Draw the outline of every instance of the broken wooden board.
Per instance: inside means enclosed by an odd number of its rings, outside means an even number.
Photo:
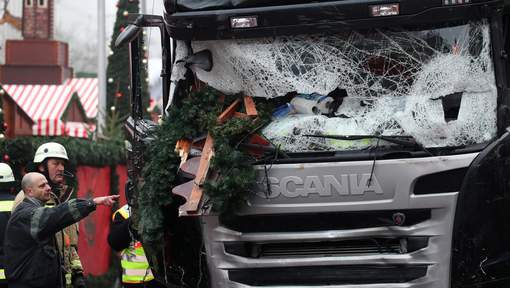
[[[214,141],[209,132],[203,145],[202,152],[196,172],[196,176],[192,183],[193,183],[192,187],[189,185],[180,187],[178,192],[184,195],[188,195],[186,199],[187,200],[185,204],[179,207],[179,216],[194,216],[202,214],[199,211],[201,202],[203,201],[203,191],[202,186],[207,178],[210,162],[214,154],[213,147],[214,149]],[[225,109],[217,118],[217,122],[221,124],[233,117],[244,118],[256,117],[258,114],[252,97],[248,96],[243,96],[243,102],[245,107],[246,113],[237,112],[241,102],[240,98],[236,100]],[[184,191],[184,189],[191,189],[191,193],[188,191]],[[181,163],[181,168],[187,164]],[[190,143],[190,147],[195,144]]]
[[[247,153],[257,158],[261,158],[265,153],[268,149],[272,147],[270,142],[265,138],[257,134],[253,134],[248,140],[247,142],[246,149]]]
[[[244,113],[239,112],[235,112],[233,115],[233,117],[237,118],[246,119],[250,118],[250,116]]]
[[[191,196],[192,189],[194,184],[193,185],[193,180],[190,181],[185,183],[174,187],[172,190],[172,193],[181,197],[186,201],[184,202],[188,202]]]
[[[194,158],[189,158],[180,168],[178,174],[179,172],[179,175],[185,178],[192,179],[194,179],[196,176],[200,162],[201,157],[192,157]]]
[[[220,124],[225,122],[225,121],[233,116],[236,112],[236,111],[240,104],[241,103],[239,99],[237,99],[225,110],[219,115],[217,120]]]
[[[187,202],[183,205],[179,207],[179,215],[186,215],[190,214],[197,213],[198,209],[202,196],[203,192],[201,187],[207,178],[207,174],[209,169],[210,161],[214,154],[213,150],[214,142],[212,136],[208,133],[203,149],[195,179],[193,181],[193,186],[190,197]]]
[[[245,96],[243,97],[245,109],[248,116],[258,116],[258,112],[257,111],[256,106],[252,97],[250,96]]]

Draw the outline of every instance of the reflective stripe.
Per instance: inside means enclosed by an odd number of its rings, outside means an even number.
[[[5,274],[5,270],[4,269],[0,269],[0,280],[5,280],[6,278]]]
[[[82,265],[80,260],[79,259],[75,259],[71,261],[71,269],[73,270],[82,269]]]
[[[127,269],[141,269],[146,270],[148,267],[149,269],[149,263],[145,262],[132,262],[125,260],[121,260],[121,267]]]
[[[123,271],[127,273],[123,274],[129,277],[132,277],[137,276],[135,277],[140,277],[140,280],[147,276],[151,275],[151,273],[149,269],[124,269]]]
[[[146,257],[143,255],[137,255],[131,251],[127,251],[123,254],[122,255],[122,260],[130,262],[141,263],[146,263],[148,262]]]
[[[72,274],[70,273],[66,273],[65,276],[66,286],[68,286],[72,285]]]
[[[134,249],[130,247],[123,250],[121,255],[121,259],[124,261],[128,262],[141,263],[148,263],[147,259],[144,252],[143,248],[141,247]]]
[[[46,207],[52,207],[56,206],[56,203],[57,199],[56,201],[57,196],[51,192],[50,197],[51,195],[50,200],[49,200],[43,205]]]
[[[126,203],[125,205],[118,209],[112,216],[112,220],[114,220],[118,212],[124,219],[128,219],[130,216],[129,206]]]
[[[148,279],[149,277],[153,277],[152,274],[151,270],[148,268],[146,269],[123,269],[123,276],[132,277],[133,280],[136,276],[139,280]]]
[[[122,282],[125,283],[141,283],[150,281],[154,279],[155,278],[151,275],[147,275],[146,277],[142,276],[131,276],[123,275],[122,278]]]
[[[150,281],[154,279],[154,277],[149,267],[146,269],[123,269],[122,281],[125,283],[141,283]]]
[[[15,201],[0,201],[0,212],[11,212],[14,202]]]

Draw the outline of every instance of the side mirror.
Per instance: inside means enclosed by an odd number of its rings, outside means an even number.
[[[184,66],[187,68],[191,69],[192,71],[196,71],[196,69],[200,69],[209,72],[211,71],[213,66],[212,53],[208,50],[202,50],[176,62],[177,63],[184,62]]]
[[[120,33],[116,40],[115,44],[115,48],[131,42],[137,37],[142,30],[142,28],[136,25],[130,23],[124,31]]]

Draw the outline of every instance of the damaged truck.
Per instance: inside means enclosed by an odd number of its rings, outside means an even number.
[[[217,102],[227,101],[230,95],[241,95],[236,106],[226,102],[218,121],[224,116],[245,118],[255,115],[253,103],[268,103],[272,105],[266,122],[240,140],[235,147],[251,147],[255,177],[244,202],[226,216],[215,212],[200,181],[214,176],[207,165],[215,156],[207,131],[184,140],[188,148],[178,147],[182,161],[168,195],[181,200],[162,207],[165,229],[161,249],[146,248],[156,277],[170,287],[417,287],[424,288],[469,287],[507,287],[510,283],[510,165],[509,23],[505,1],[499,0],[281,0],[165,0],[165,17],[138,14],[119,37],[118,44],[129,43],[131,59],[132,114],[126,125],[129,139],[130,181],[126,191],[134,212],[142,209],[140,189],[145,183],[141,172],[150,160],[147,147],[154,143],[156,124],[143,119],[140,99],[141,31],[147,27],[159,27],[162,40],[164,121],[173,122],[170,111],[183,103],[191,93],[206,87],[218,92]],[[177,143],[166,143],[162,147],[174,147]],[[231,191],[231,195],[247,191]]]

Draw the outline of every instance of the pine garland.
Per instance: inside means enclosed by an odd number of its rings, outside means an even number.
[[[140,189],[139,200],[139,224],[133,219],[144,242],[160,247],[164,232],[164,207],[172,204],[173,200],[170,190],[174,187],[180,159],[174,150],[177,141],[184,138],[192,139],[207,130],[210,115],[217,115],[221,108],[217,100],[217,96],[211,89],[191,94],[189,99],[185,99],[180,107],[174,107],[169,111],[169,115],[155,131],[156,140],[150,144],[147,155],[151,158],[146,163],[143,174],[144,183]]]
[[[94,141],[86,139],[69,137],[19,137],[15,138],[4,139],[0,141],[0,155],[8,155],[10,159],[9,163],[15,165],[24,165],[28,164],[32,161],[36,149],[42,144],[48,142],[56,142],[61,144],[65,147],[69,157],[69,163],[73,165],[85,165],[98,167],[122,163],[125,163],[125,158],[124,147],[117,141]]]
[[[146,163],[144,173],[144,183],[140,190],[139,199],[140,220],[137,226],[145,245],[155,245],[150,248],[160,249],[163,241],[165,222],[165,208],[172,204],[174,200],[170,191],[174,187],[179,184],[176,180],[180,159],[174,150],[176,142],[181,139],[192,139],[210,132],[215,140],[214,148],[215,154],[212,160],[210,168],[217,177],[206,182],[204,186],[204,192],[207,196],[214,212],[222,214],[235,212],[244,202],[251,191],[256,175],[255,171],[252,165],[253,161],[248,155],[238,149],[238,145],[246,135],[252,133],[267,120],[269,114],[263,106],[257,105],[260,115],[256,120],[248,119],[233,118],[220,125],[216,122],[217,117],[225,107],[219,100],[219,93],[209,88],[193,93],[177,107],[172,108],[168,116],[156,130],[156,140],[150,145],[148,153],[150,157]],[[224,104],[230,104],[237,96],[225,98]]]
[[[261,118],[256,120],[248,119],[232,118],[223,124],[212,129],[212,136],[215,141],[214,146],[215,154],[211,162],[210,169],[216,173],[216,177],[207,181],[204,185],[204,191],[209,198],[212,205],[212,210],[221,214],[232,212],[244,204],[248,196],[251,191],[256,178],[256,173],[252,165],[254,160],[247,154],[238,149],[237,144],[248,134],[253,132],[258,125],[262,122]]]

